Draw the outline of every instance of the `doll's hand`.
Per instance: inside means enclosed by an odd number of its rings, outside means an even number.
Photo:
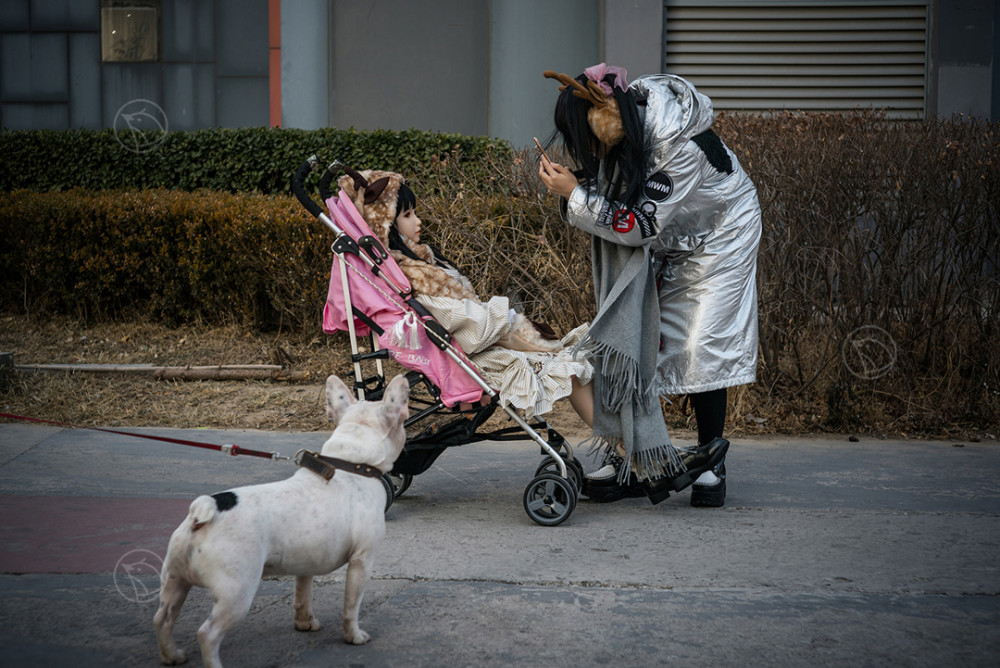
[[[569,199],[578,183],[576,177],[571,170],[557,163],[550,162],[543,154],[539,161],[539,176],[547,189],[554,194]]]

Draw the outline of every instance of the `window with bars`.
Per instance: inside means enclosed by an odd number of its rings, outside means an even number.
[[[687,78],[711,98],[717,110],[753,111],[782,110],[837,111],[861,108],[885,109],[891,117],[920,118],[924,117],[927,74],[928,2],[917,0],[757,0],[665,0],[664,70]]]

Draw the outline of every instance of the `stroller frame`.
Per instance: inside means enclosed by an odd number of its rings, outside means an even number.
[[[305,209],[333,232],[335,239],[331,246],[339,271],[346,313],[352,313],[354,317],[345,317],[350,338],[354,376],[353,388],[360,400],[378,400],[386,385],[383,361],[390,359],[389,350],[380,347],[376,333],[385,331],[353,303],[348,272],[352,271],[388,298],[423,328],[429,340],[480,387],[489,400],[467,409],[447,407],[441,398],[441,390],[420,370],[409,370],[406,375],[411,388],[411,408],[416,404],[416,411],[406,420],[407,438],[404,449],[391,474],[393,500],[405,492],[414,476],[428,469],[447,447],[482,441],[523,440],[525,435],[540,446],[543,459],[525,490],[522,499],[525,511],[534,522],[544,526],[555,526],[566,520],[575,509],[583,480],[583,469],[567,441],[538,416],[531,425],[486,382],[460,349],[452,343],[451,336],[414,297],[411,289],[398,286],[381,266],[387,262],[394,262],[379,240],[369,234],[355,239],[345,229],[333,206],[328,216],[305,191],[305,178],[320,165],[317,156],[312,154],[297,170],[292,179],[291,190]],[[476,432],[500,407],[518,425],[482,433]],[[344,163],[334,161],[319,180],[319,195],[325,203],[331,199],[330,185]],[[355,318],[369,326],[369,352],[361,352],[355,325]],[[444,425],[431,425],[418,432],[413,432],[413,426],[432,415],[440,416],[451,413],[451,419]],[[348,254],[361,259],[371,274],[371,279],[345,259]],[[375,363],[376,373],[365,378],[361,363]],[[412,389],[421,385],[431,399],[413,396]],[[538,434],[540,429],[546,431],[547,439]],[[375,284],[380,279],[386,288]]]

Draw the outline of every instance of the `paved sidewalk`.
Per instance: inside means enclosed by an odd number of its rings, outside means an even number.
[[[601,505],[582,501],[564,525],[539,527],[525,515],[520,498],[540,459],[537,447],[527,442],[472,444],[448,451],[388,510],[387,535],[362,607],[362,624],[374,641],[359,648],[340,642],[343,571],[319,578],[314,608],[326,627],[317,633],[297,633],[292,626],[292,581],[264,580],[250,614],[224,641],[221,655],[228,666],[650,666],[692,663],[717,666],[940,665],[995,666],[1000,658],[1000,444],[989,443],[915,442],[778,437],[735,441],[729,457],[730,491],[725,509],[692,509],[686,491],[654,507],[642,498]],[[92,431],[0,423],[0,666],[159,666],[151,620],[156,608],[157,571],[171,533],[195,495],[287,477],[294,466]],[[291,454],[301,448],[319,449],[326,434],[145,429],[141,432]],[[193,667],[201,665],[195,633],[211,606],[205,591],[192,590],[175,632]]]

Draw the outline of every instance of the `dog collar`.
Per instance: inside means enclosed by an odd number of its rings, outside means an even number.
[[[364,464],[354,463],[305,450],[299,450],[296,454],[294,460],[296,465],[314,472],[328,481],[334,477],[337,469],[363,476],[373,478],[380,478],[383,473],[374,467]]]

